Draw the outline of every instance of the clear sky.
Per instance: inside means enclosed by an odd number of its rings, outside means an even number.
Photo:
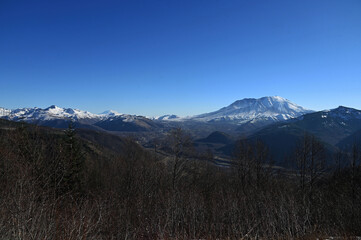
[[[0,0],[0,106],[7,108],[30,107],[46,107],[53,104],[63,107],[73,107],[97,113],[110,109],[125,113],[153,116],[172,113],[184,116],[213,111],[245,97],[281,96],[307,108],[318,110],[332,108],[342,105],[361,109],[361,0],[263,0],[181,0],[143,0],[116,1],[68,0],[55,1],[43,0]]]

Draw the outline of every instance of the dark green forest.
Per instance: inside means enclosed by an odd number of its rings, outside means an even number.
[[[195,152],[192,138],[182,129],[174,129],[152,150],[142,148],[134,138],[109,136],[91,130],[83,131],[70,127],[66,130],[62,130],[0,120],[0,235],[2,239],[193,239],[322,239],[332,237],[350,238],[361,235],[361,186],[360,147],[356,143],[332,156],[325,155],[325,146],[314,136],[306,133],[288,158],[290,168],[286,169],[274,165],[267,145],[260,141],[249,142],[245,139],[238,141],[234,149],[232,163],[229,167],[219,167],[212,163],[213,155],[211,151]]]

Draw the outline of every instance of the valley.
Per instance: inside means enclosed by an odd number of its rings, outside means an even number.
[[[287,159],[291,157],[297,145],[301,140],[305,133],[314,134],[326,147],[326,151],[330,162],[332,162],[332,155],[339,151],[350,147],[351,141],[359,141],[358,133],[361,128],[361,111],[341,106],[330,110],[317,111],[308,110],[281,97],[265,97],[257,99],[249,98],[239,100],[214,112],[201,114],[189,117],[181,117],[174,115],[167,115],[159,117],[148,117],[126,114],[121,114],[115,111],[109,110],[99,114],[95,114],[85,111],[68,108],[61,108],[54,105],[44,109],[39,108],[9,109],[0,108],[0,118],[18,122],[21,121],[41,126],[64,129],[68,127],[69,122],[73,123],[73,127],[82,131],[91,130],[100,133],[123,137],[131,136],[147,149],[153,149],[155,144],[162,145],[166,140],[168,134],[172,129],[179,128],[190,134],[197,154],[201,155],[207,152],[212,153],[214,157],[226,162],[231,162],[233,157],[236,144],[240,139],[247,139],[252,142],[259,140],[263,141],[269,148],[270,153],[277,166],[287,166]]]

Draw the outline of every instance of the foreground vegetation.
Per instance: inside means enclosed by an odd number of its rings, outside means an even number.
[[[361,235],[361,173],[358,149],[355,145],[349,153],[339,153],[335,158],[336,165],[327,167],[322,145],[314,137],[306,135],[293,155],[293,171],[278,171],[272,166],[266,145],[259,142],[252,144],[240,141],[234,156],[234,164],[229,168],[220,168],[208,163],[212,158],[212,152],[198,154],[198,161],[190,160],[190,156],[195,156],[189,136],[179,129],[172,131],[162,149],[172,156],[164,160],[159,153],[145,151],[130,138],[124,140],[124,149],[121,154],[103,154],[76,137],[75,131],[71,128],[64,132],[51,133],[26,126],[0,131],[0,235],[2,239],[229,239],[251,238],[280,239],[298,238],[302,239],[331,236],[343,237]]]

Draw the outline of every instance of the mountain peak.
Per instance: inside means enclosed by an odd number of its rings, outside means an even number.
[[[348,107],[340,105],[341,106],[339,106],[336,108],[332,110],[355,110],[355,109]]]
[[[173,114],[167,114],[169,115],[164,115],[156,117],[155,117],[152,119],[159,120],[164,120],[162,121],[169,120],[177,120],[182,119],[178,116]]]
[[[59,109],[61,108],[55,105],[52,105],[47,108],[45,109]]]
[[[278,96],[265,96],[267,97],[257,98],[259,99],[253,98],[246,98],[239,100],[236,101],[230,105],[230,106],[243,108],[241,107],[245,106],[249,106],[249,104],[261,104],[267,106],[271,106],[277,103],[281,104],[282,103],[288,103],[293,104],[288,100]]]
[[[277,101],[281,102],[285,101],[289,101],[288,100],[282,97],[275,95],[277,96],[267,96],[259,98],[259,100],[266,100]]]
[[[122,115],[122,114],[114,110],[107,110],[101,113],[101,115],[115,116]]]
[[[270,121],[281,121],[286,120],[300,116],[306,113],[310,113],[311,111],[304,108],[293,103],[286,99],[279,96],[266,96],[258,99],[254,98],[245,98],[241,100],[238,100],[228,106],[221,109],[217,111],[205,114],[199,115],[194,117],[194,119],[205,121],[236,121],[242,123],[250,121],[255,121],[259,119]]]
[[[328,111],[332,116],[344,118],[346,117],[361,118],[361,111],[356,109],[343,106],[339,106],[338,108],[332,109]]]

